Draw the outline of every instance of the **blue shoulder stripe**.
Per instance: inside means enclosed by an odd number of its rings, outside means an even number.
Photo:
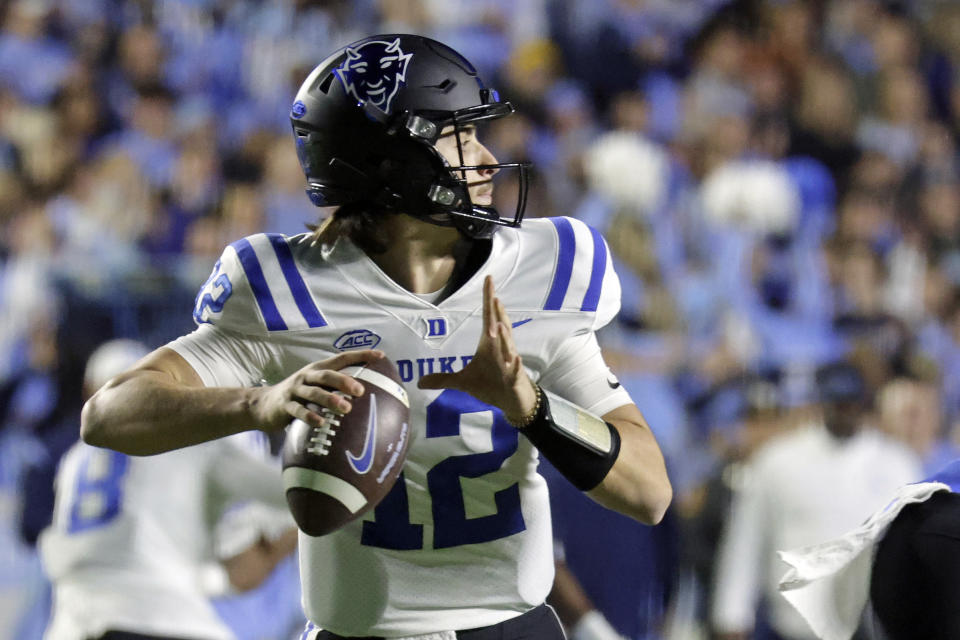
[[[255,251],[248,240],[244,238],[236,241],[231,245],[236,251],[254,295],[269,330],[286,330],[287,326],[282,318],[271,294]]]
[[[307,322],[308,326],[313,328],[326,326],[326,322],[310,295],[302,276],[296,267],[289,245],[281,234],[265,234],[269,240],[277,256],[282,271],[298,308]]]
[[[543,310],[560,310],[570,282],[576,246],[573,228],[569,220],[562,217],[549,218],[557,230],[559,243],[558,260],[553,282]]]
[[[593,312],[596,311],[599,303],[603,279],[606,271],[608,258],[606,246],[600,232],[593,227],[589,227],[593,241],[593,257],[590,281],[582,303],[581,310]]]

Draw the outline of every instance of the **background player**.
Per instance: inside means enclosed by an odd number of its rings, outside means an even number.
[[[291,112],[297,146],[314,204],[339,206],[330,223],[314,234],[253,236],[228,246],[196,301],[197,331],[157,351],[106,385],[84,408],[83,436],[88,442],[135,454],[148,454],[215,439],[247,429],[280,430],[294,418],[319,423],[310,403],[346,412],[359,385],[336,369],[388,353],[410,385],[413,438],[403,478],[369,518],[322,538],[301,538],[301,571],[307,616],[330,636],[407,635],[477,628],[483,634],[563,636],[555,617],[542,604],[552,581],[551,535],[545,482],[536,472],[537,447],[569,479],[596,500],[647,523],[660,521],[672,494],[660,451],[640,412],[604,364],[593,332],[616,315],[620,288],[601,237],[579,221],[563,218],[531,221],[522,229],[525,165],[498,164],[476,135],[476,124],[511,114],[513,108],[480,83],[471,64],[447,46],[418,36],[388,35],[366,38],[334,53],[305,79]],[[503,219],[492,206],[493,178],[503,168],[519,173],[515,215]],[[384,350],[339,351],[342,336],[357,331]]]
[[[227,582],[238,590],[252,589],[266,579],[277,563],[294,550],[297,538],[282,495],[278,462],[271,459],[263,434],[249,433],[154,457],[138,458],[77,442],[64,456],[56,480],[57,497],[53,523],[39,538],[43,565],[54,586],[52,617],[44,637],[48,640],[134,639],[167,637],[226,640],[234,637],[208,600],[208,592]],[[208,570],[215,555],[213,528],[229,504],[249,503],[239,508],[248,511],[253,508],[252,498],[272,506],[273,532],[237,543],[244,534],[238,528],[219,537],[233,548],[221,555],[224,561],[220,579]],[[92,391],[148,353],[145,347],[131,340],[114,340],[99,347],[89,358],[84,385]]]
[[[861,526],[833,539],[803,548],[780,551],[780,557],[791,566],[780,582],[781,595],[801,614],[816,636],[826,640],[848,640],[858,631],[862,620],[868,625],[878,622],[883,637],[892,640],[923,638],[946,640],[960,635],[960,616],[956,607],[960,575],[958,567],[960,461],[955,461],[922,481],[900,487],[885,506],[871,515]],[[862,615],[869,599],[872,614]]]
[[[813,638],[801,617],[780,597],[776,586],[786,568],[774,554],[775,550],[816,543],[840,534],[866,518],[873,508],[883,506],[894,488],[921,476],[920,461],[909,448],[871,426],[869,410],[873,402],[861,371],[847,362],[837,362],[818,369],[816,381],[821,410],[800,426],[772,437],[751,455],[742,482],[732,496],[732,508],[719,544],[712,608],[715,629],[722,640],[740,640],[765,627],[770,637],[797,640]],[[761,615],[756,614],[760,600],[765,604]]]

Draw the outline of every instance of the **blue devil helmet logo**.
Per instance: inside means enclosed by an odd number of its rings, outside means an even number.
[[[347,59],[334,71],[346,92],[362,103],[367,102],[371,103],[386,113],[390,112],[391,103],[401,85],[405,82],[405,75],[408,64],[413,55],[405,53],[400,49],[399,37],[392,42],[378,41],[367,42],[355,48],[346,47]]]

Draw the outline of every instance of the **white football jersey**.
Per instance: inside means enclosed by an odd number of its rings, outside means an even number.
[[[78,442],[64,455],[56,479],[57,494],[53,524],[41,535],[40,548],[44,568],[54,585],[53,611],[44,640],[80,640],[98,636],[110,629],[153,635],[218,640],[229,640],[234,636],[220,620],[202,588],[200,571],[213,554],[213,528],[226,506],[240,500],[258,500],[277,506],[285,506],[279,463],[269,458],[264,433],[250,432],[150,457],[136,457]]]
[[[417,379],[431,372],[458,372],[473,356],[482,330],[482,280],[489,273],[513,323],[515,341],[530,376],[545,388],[600,415],[632,401],[604,364],[594,333],[619,311],[620,288],[605,242],[597,232],[573,218],[529,219],[521,229],[501,228],[493,239],[491,253],[482,268],[453,294],[435,305],[397,285],[346,238],[321,247],[310,233],[291,237],[268,234],[241,239],[227,248],[197,298],[193,315],[201,327],[171,344],[196,370],[208,387],[276,383],[307,364],[352,348],[381,348],[397,366],[410,398],[411,444],[403,472],[390,494],[368,516],[319,539],[301,534],[300,559],[305,612],[313,624],[347,636],[398,636],[486,626],[508,619],[543,602],[553,579],[552,535],[546,484],[537,472],[538,452],[497,410],[458,390],[418,390]]]

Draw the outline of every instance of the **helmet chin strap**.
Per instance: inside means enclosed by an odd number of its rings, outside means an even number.
[[[498,225],[478,219],[468,217],[454,213],[435,213],[416,216],[419,219],[434,225],[448,228],[453,227],[457,228],[462,234],[471,239],[489,239],[494,233]]]
[[[475,240],[491,238],[499,225],[489,222],[454,214],[452,217],[454,225],[465,235]]]

